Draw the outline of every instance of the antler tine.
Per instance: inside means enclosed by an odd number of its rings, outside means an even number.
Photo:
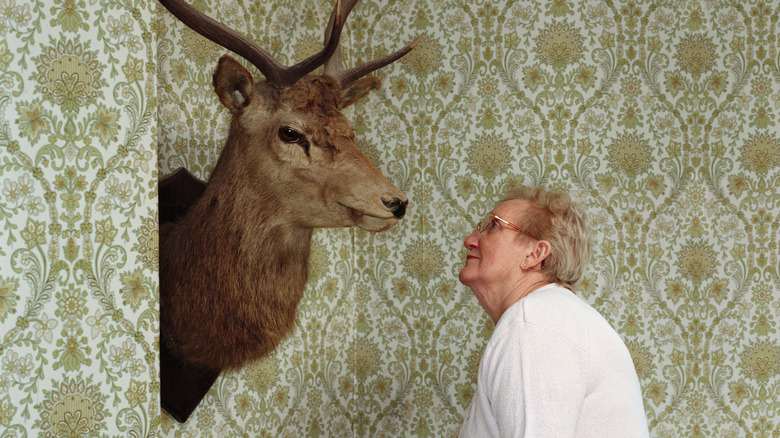
[[[416,47],[424,36],[423,32],[413,41],[402,49],[390,54],[340,73],[334,75],[341,85],[343,87],[368,74],[378,69],[388,65],[404,56]]]
[[[162,5],[187,26],[212,41],[234,52],[249,61],[261,71],[269,84],[278,88],[290,87],[301,78],[326,62],[338,48],[339,40],[344,22],[342,18],[341,7],[341,0],[337,0],[332,16],[335,17],[330,35],[323,49],[318,53],[290,67],[286,67],[281,64],[262,48],[244,36],[207,16],[182,0],[159,0]],[[352,3],[349,10],[357,0],[347,0]]]
[[[249,61],[259,69],[270,84],[282,84],[284,67],[262,48],[244,36],[207,16],[182,0],[159,0],[162,5],[187,26],[212,41],[236,53]]]
[[[297,80],[309,73],[321,65],[325,64],[338,50],[341,33],[347,16],[358,0],[347,0],[348,6],[346,12],[342,12],[342,0],[338,0],[331,15],[331,22],[326,30],[326,35],[325,46],[320,52],[293,66],[287,69],[291,77],[290,85],[294,84]]]
[[[335,76],[343,71],[342,60],[340,45],[324,64],[324,73],[328,75]],[[345,23],[351,11],[359,0],[347,0],[341,11],[340,17],[342,25]],[[331,35],[334,27],[334,23],[336,16],[336,11],[335,7],[330,16],[329,22],[324,35],[324,40],[326,43],[331,39]]]
[[[368,74],[378,69],[388,65],[404,56],[414,49],[421,40],[424,34],[420,34],[415,40],[405,47],[393,53],[370,62],[345,71],[342,65],[342,60],[340,47],[337,48],[332,57],[331,56],[325,64],[325,74],[330,75],[338,79],[342,87],[343,87]],[[342,24],[345,23],[349,14],[359,0],[347,0],[341,14]],[[334,9],[325,33],[325,41],[330,40],[330,33],[333,27],[333,23],[336,16],[336,10]]]

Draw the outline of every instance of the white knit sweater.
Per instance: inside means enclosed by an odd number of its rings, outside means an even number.
[[[476,391],[460,434],[461,438],[514,437],[554,438],[567,437],[629,438],[649,436],[640,387],[630,354],[618,334],[598,312],[570,291],[555,284],[550,284],[534,291],[507,309],[498,322],[484,352],[480,366]]]

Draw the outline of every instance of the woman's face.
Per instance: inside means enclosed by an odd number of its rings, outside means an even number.
[[[480,296],[492,290],[502,291],[502,285],[508,284],[523,273],[520,269],[529,239],[518,237],[518,231],[497,220],[493,220],[483,232],[476,230],[465,239],[464,244],[469,250],[465,264],[459,275],[459,281],[472,289],[480,302],[485,306],[486,302],[500,297]],[[521,227],[524,225],[518,222],[526,205],[529,201],[521,200],[509,200],[498,205],[491,212],[512,223]]]

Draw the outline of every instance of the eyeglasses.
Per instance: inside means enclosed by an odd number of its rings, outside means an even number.
[[[478,223],[477,228],[480,233],[485,231],[491,224],[495,223],[495,221],[499,221],[514,230],[527,235],[537,240],[541,240],[524,230],[520,227],[498,216],[491,212],[488,212],[484,218]]]

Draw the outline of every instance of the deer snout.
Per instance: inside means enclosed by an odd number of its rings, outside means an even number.
[[[385,207],[390,211],[391,211],[395,218],[400,219],[404,216],[406,211],[406,207],[408,203],[408,200],[403,200],[397,197],[393,197],[389,198],[383,197],[382,201]]]

